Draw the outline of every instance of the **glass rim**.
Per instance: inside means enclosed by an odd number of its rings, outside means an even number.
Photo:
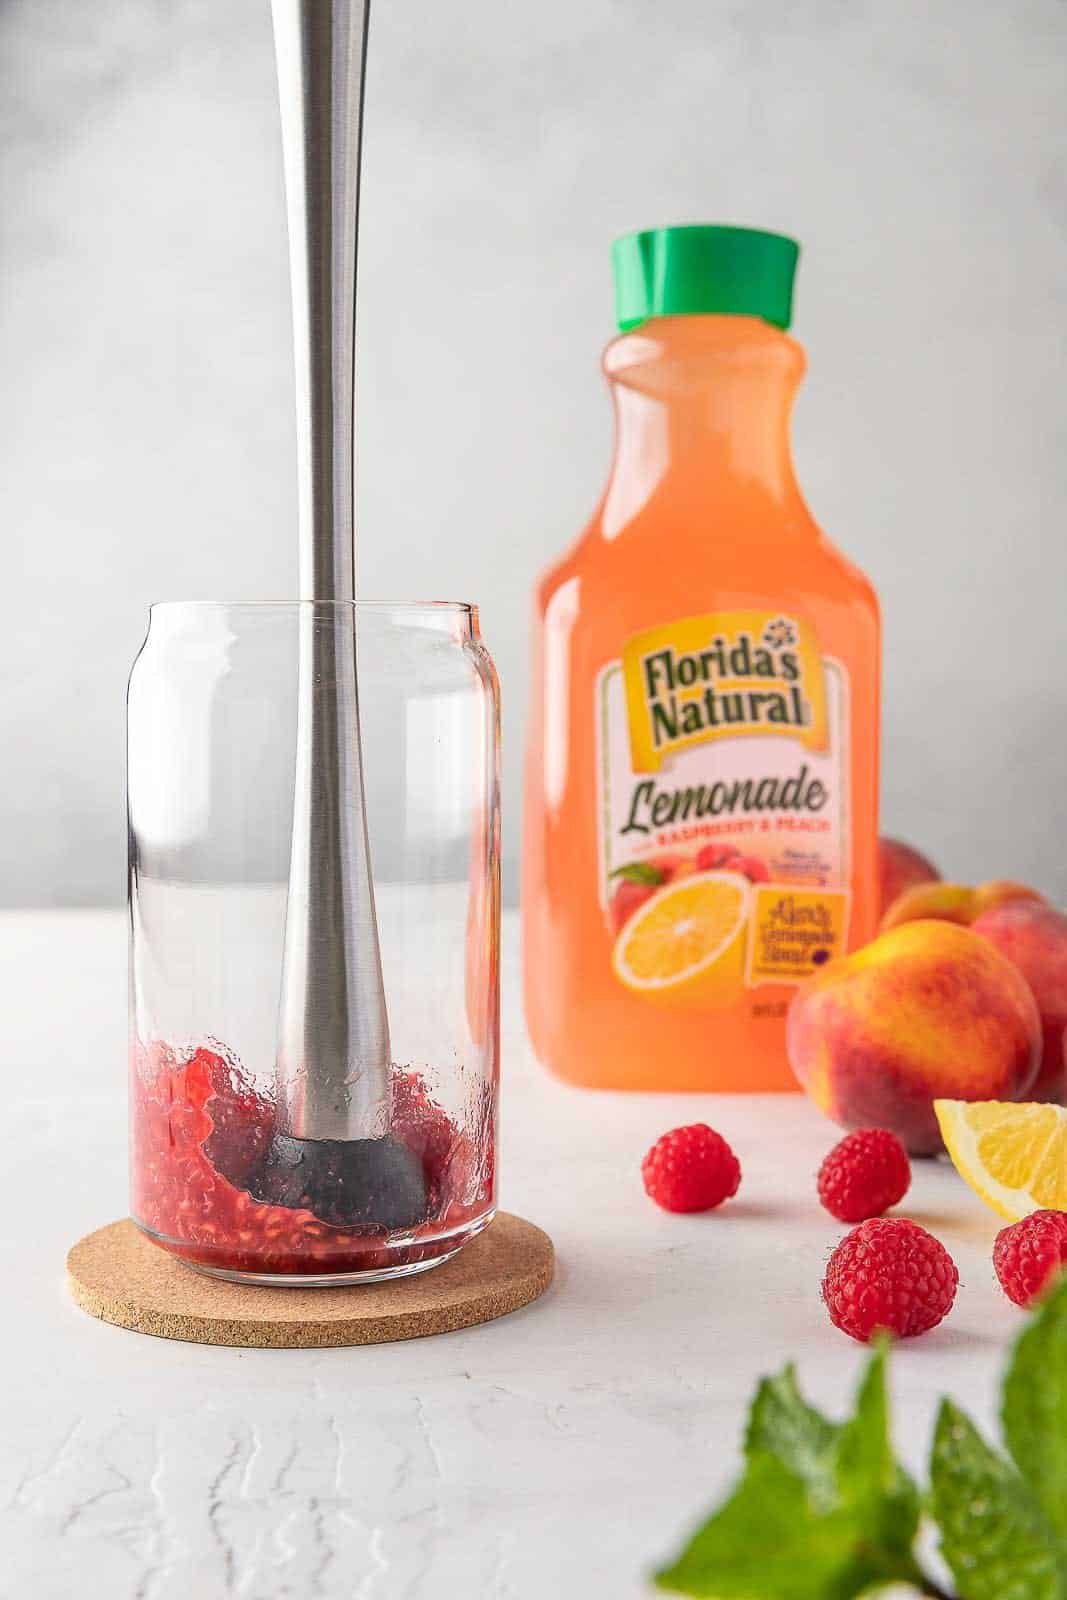
[[[220,611],[234,612],[243,610],[255,612],[310,609],[333,610],[351,609],[358,612],[402,613],[472,617],[477,609],[475,603],[441,600],[332,600],[286,599],[282,600],[171,600],[152,602],[148,608],[150,615],[183,611],[197,612]]]

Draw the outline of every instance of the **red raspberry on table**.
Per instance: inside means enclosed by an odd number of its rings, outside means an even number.
[[[865,1220],[838,1244],[830,1256],[821,1291],[833,1325],[856,1340],[866,1343],[878,1329],[904,1338],[922,1334],[937,1325],[951,1309],[958,1284],[958,1271],[951,1257],[936,1238],[914,1222],[901,1218]]]
[[[994,1244],[993,1263],[999,1281],[1007,1296],[1018,1305],[1028,1307],[1044,1293],[1067,1267],[1067,1212],[1038,1210],[1000,1231]]]
[[[878,1216],[901,1200],[910,1186],[911,1170],[906,1150],[895,1134],[886,1129],[874,1128],[855,1131],[841,1140],[824,1159],[817,1176],[818,1195],[825,1209],[840,1221],[854,1223]]]
[[[712,1209],[736,1193],[741,1179],[740,1165],[731,1147],[719,1134],[704,1123],[675,1129],[663,1135],[646,1154],[642,1164],[642,1175],[646,1192],[663,1209],[674,1212],[696,1212]]]

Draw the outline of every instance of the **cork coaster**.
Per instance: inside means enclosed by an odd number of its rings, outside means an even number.
[[[490,1226],[444,1265],[406,1279],[334,1288],[275,1288],[230,1283],[196,1273],[149,1241],[128,1218],[96,1230],[74,1245],[67,1256],[68,1286],[77,1305],[99,1319],[141,1333],[177,1340],[235,1347],[306,1348],[361,1345],[410,1339],[460,1329],[501,1317],[535,1300],[551,1284],[554,1268],[554,1249],[546,1233],[517,1216],[501,1212]]]

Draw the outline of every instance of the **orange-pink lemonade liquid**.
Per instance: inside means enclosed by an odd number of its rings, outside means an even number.
[[[772,1090],[796,1087],[784,1053],[784,1015],[797,983],[829,958],[864,943],[875,931],[880,635],[878,605],[870,582],[830,544],[813,521],[794,476],[789,431],[791,406],[806,365],[801,347],[787,335],[798,246],[783,236],[746,229],[698,226],[639,233],[616,242],[614,259],[620,336],[603,357],[616,414],[616,447],[607,487],[592,521],[572,549],[545,575],[537,590],[531,727],[527,758],[523,902],[526,1016],[537,1056],[554,1074],[575,1084],[628,1089]]]

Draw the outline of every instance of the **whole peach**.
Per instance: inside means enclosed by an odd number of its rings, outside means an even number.
[[[1029,1098],[1063,1104],[1067,1099],[1067,1075],[1064,1054],[1067,1019],[1067,918],[1048,904],[1013,900],[979,914],[972,926],[975,933],[989,940],[1020,970],[1032,990],[1039,1011],[1043,1037],[1042,1059],[1038,1076],[1029,1092]]]
[[[884,835],[878,842],[880,889],[880,906],[882,915],[904,891],[918,884],[939,880],[941,875],[930,860],[907,843]]]
[[[918,884],[907,889],[892,902],[882,916],[880,933],[916,920],[933,919],[967,926],[971,920],[974,892],[970,886],[938,881]]]
[[[905,890],[883,914],[880,926],[881,932],[914,920],[933,919],[969,926],[981,914],[997,905],[1020,901],[1043,903],[1043,896],[1030,887],[1008,880],[991,880],[975,887],[942,881],[922,883]]]
[[[798,1080],[824,1112],[847,1128],[879,1126],[894,1130],[912,1154],[932,1154],[943,1147],[932,1103],[935,1098],[1015,1100],[1024,1097],[1039,1070],[1041,1031],[1036,1002],[1021,972],[986,940],[965,927],[933,920],[911,922],[883,934],[859,951],[825,965],[796,991],[787,1020],[787,1055]]]
[[[1011,903],[1028,902],[1039,904],[1046,904],[1044,896],[1035,889],[1012,880],[996,880],[985,881],[974,889],[973,920],[987,911],[999,906]]]

